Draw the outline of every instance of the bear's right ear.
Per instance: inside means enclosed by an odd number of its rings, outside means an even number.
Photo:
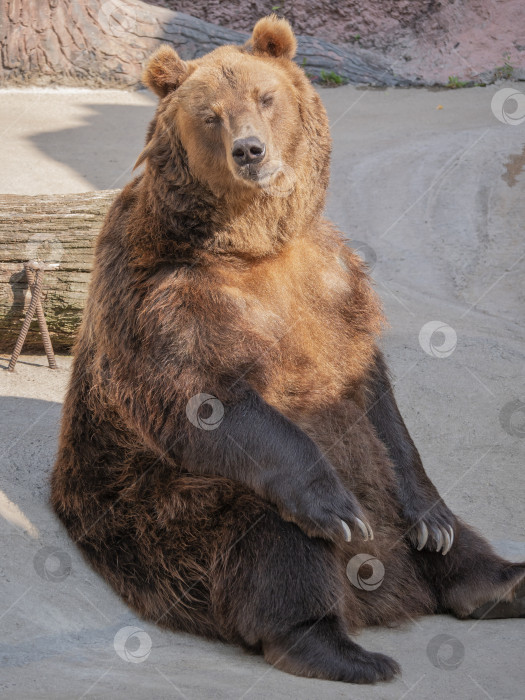
[[[187,63],[181,59],[173,48],[168,45],[161,45],[150,58],[142,75],[142,82],[146,85],[161,98],[165,97],[169,92],[175,90],[185,79],[189,73],[189,67]]]
[[[247,43],[247,48],[251,48],[255,55],[268,56],[279,58],[281,57],[291,59],[294,57],[297,49],[297,42],[290,24],[285,18],[278,18],[275,14],[259,19],[254,28],[251,39]]]

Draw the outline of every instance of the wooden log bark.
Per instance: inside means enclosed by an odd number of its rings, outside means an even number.
[[[0,84],[72,85],[138,87],[144,62],[160,43],[172,44],[184,59],[196,58],[223,44],[243,44],[249,34],[209,23],[186,14],[147,4],[138,0],[0,0]],[[333,71],[351,83],[374,85],[407,85],[406,80],[396,76],[379,53],[355,47],[341,46],[313,37],[301,36],[298,41],[297,60],[311,76],[319,76],[322,70]]]
[[[44,289],[46,296],[43,306],[53,346],[56,351],[66,351],[71,348],[80,323],[89,283],[95,240],[107,211],[118,190],[78,194],[42,196],[0,195],[0,351],[10,353],[16,342],[31,297],[23,263],[31,259],[60,264],[59,270],[46,272],[44,278]],[[43,349],[43,343],[35,316],[23,349]]]

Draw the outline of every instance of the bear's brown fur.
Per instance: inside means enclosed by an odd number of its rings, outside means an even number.
[[[149,62],[144,80],[161,98],[139,161],[146,169],[116,198],[97,243],[91,287],[64,409],[59,451],[52,481],[52,501],[57,514],[93,566],[139,614],[162,625],[236,643],[260,652],[278,668],[302,675],[356,682],[390,679],[398,665],[386,656],[366,652],[346,636],[368,624],[391,624],[423,613],[450,611],[464,617],[489,600],[511,599],[525,569],[497,558],[486,542],[450,512],[426,475],[395,404],[384,363],[375,343],[382,323],[380,308],[358,257],[344,245],[340,233],[321,217],[329,175],[330,140],[327,119],[319,97],[293,58],[296,42],[287,22],[272,17],[259,21],[246,47],[221,47],[200,59],[184,63],[171,48],[161,47]],[[349,560],[366,552],[384,565],[384,581],[371,591],[350,584],[345,574]]]

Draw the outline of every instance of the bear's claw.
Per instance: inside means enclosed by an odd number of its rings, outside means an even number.
[[[423,549],[428,539],[428,530],[426,525],[423,521],[417,524],[417,548],[419,551]]]
[[[369,540],[373,540],[373,532],[368,522],[362,520],[356,517],[356,522],[362,534],[365,541]]]
[[[344,537],[346,542],[350,542],[351,540],[351,531],[348,525],[345,521],[341,519],[341,523],[344,533]]]
[[[433,527],[432,530],[433,535],[436,542],[436,552],[439,552],[442,548],[444,543],[444,539],[442,530],[439,528]]]
[[[430,528],[435,544],[435,551],[438,552],[441,550],[442,555],[446,555],[450,550],[454,541],[454,529],[449,525],[441,525]],[[417,548],[420,552],[425,546],[429,540],[429,529],[424,521],[420,521],[417,525]]]
[[[442,555],[446,555],[450,550],[452,546],[454,539],[454,529],[450,526],[446,526],[446,530],[445,528],[442,529],[445,541],[442,550]]]
[[[367,521],[359,518],[355,517],[355,522],[361,533],[364,540],[366,541],[375,539],[374,538],[373,530]],[[345,521],[341,519],[341,524],[343,529],[345,541],[350,543],[351,539],[351,531],[349,525]]]

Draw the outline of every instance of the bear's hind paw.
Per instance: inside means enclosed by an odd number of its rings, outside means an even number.
[[[300,676],[361,684],[370,684],[382,681],[390,681],[400,673],[400,667],[395,660],[383,654],[370,652],[351,641],[337,620],[326,618],[301,625],[273,642],[263,644],[265,658],[271,664],[280,670]]]

